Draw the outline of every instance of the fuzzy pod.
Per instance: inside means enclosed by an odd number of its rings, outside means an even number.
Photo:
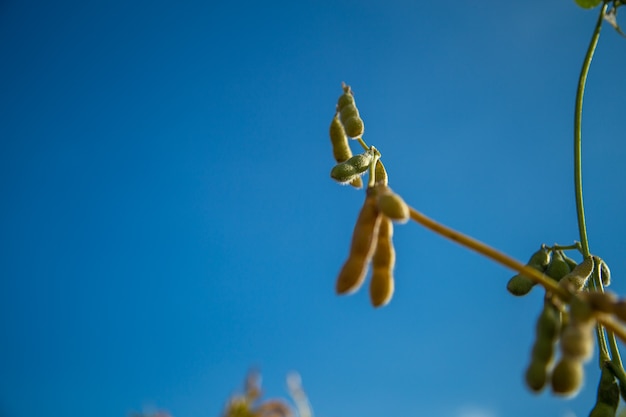
[[[372,161],[372,155],[370,151],[355,155],[349,159],[334,166],[331,170],[330,177],[337,181],[344,184],[349,183],[364,174],[368,169]]]
[[[526,382],[530,389],[536,392],[540,391],[546,383],[548,370],[554,358],[555,346],[560,331],[561,321],[560,312],[551,304],[546,302],[536,324],[536,339],[531,352],[531,361],[526,373]]]
[[[521,296],[528,294],[536,283],[531,279],[523,274],[517,274],[511,278],[507,284],[507,289],[512,295]],[[543,244],[539,250],[532,254],[526,265],[535,269],[543,273],[549,264],[551,259],[551,253]]]
[[[557,281],[561,279],[571,271],[571,267],[566,261],[563,256],[563,252],[559,250],[553,252],[551,260],[546,270],[546,275],[547,275]]]
[[[345,107],[349,105],[354,105],[355,101],[350,87],[344,84],[343,88],[344,92],[339,98],[337,104],[337,111],[340,112]]]
[[[378,236],[376,245],[372,260],[372,277],[370,283],[370,296],[371,302],[374,307],[380,307],[385,305],[391,300],[394,290],[394,282],[393,271],[395,264],[395,251],[392,240],[393,234],[393,221],[386,216],[382,216],[378,232]]]
[[[382,216],[378,210],[375,192],[368,190],[364,204],[357,219],[353,233],[349,255],[338,276],[336,284],[336,290],[338,294],[342,294],[351,293],[359,289],[363,283],[367,270],[368,264],[371,260],[376,243],[378,234],[378,230]]]
[[[355,104],[353,101],[353,103],[345,105],[339,111],[340,119],[341,123],[345,126],[346,119],[347,120],[351,118],[359,118],[360,116],[358,109]]]
[[[396,222],[405,223],[410,219],[410,211],[408,206],[402,198],[391,190],[389,187],[381,185],[377,187],[378,193],[378,208],[385,216]]]
[[[555,394],[563,396],[574,396],[581,388],[584,376],[584,370],[582,362],[572,359],[563,357],[557,364],[552,371],[551,380],[552,389]]]
[[[338,114],[335,114],[330,126],[329,132],[335,160],[339,163],[347,161],[348,159],[352,157],[352,152],[350,148],[348,138],[345,132],[344,128],[339,119]],[[353,187],[359,189],[363,187],[363,180],[358,176],[350,181],[350,183]]]
[[[381,184],[385,186],[389,185],[388,184],[388,176],[385,168],[383,164],[380,159],[379,159],[376,164],[375,169],[375,181],[377,184]]]
[[[519,274],[512,277],[507,284],[507,290],[513,295],[518,296],[522,296],[528,294],[536,283],[524,275]]]
[[[362,136],[364,132],[364,124],[363,120],[359,117],[352,117],[343,121],[345,131],[350,137],[355,138]]]
[[[340,163],[345,161],[352,157],[352,152],[350,148],[348,138],[344,128],[339,119],[338,114],[335,114],[332,121],[329,129],[329,133],[333,151],[333,155],[336,162]]]
[[[547,381],[548,371],[548,367],[546,363],[539,361],[532,361],[526,371],[525,376],[525,380],[527,385],[532,391],[536,392],[540,392],[543,388]]]
[[[560,346],[563,357],[584,362],[590,359],[593,354],[594,346],[593,326],[586,324],[582,324],[570,323],[563,331],[560,338]]]
[[[619,404],[620,394],[620,389],[617,381],[615,377],[608,367],[604,365],[601,372],[601,377],[598,386],[596,403],[590,414],[590,417],[614,417]]]
[[[593,271],[594,266],[594,262],[592,257],[587,257],[570,272],[566,275],[559,281],[559,285],[560,285],[566,288],[570,287],[569,288],[577,292],[582,291],[585,287],[589,278]]]
[[[561,330],[561,312],[553,305],[551,303],[545,302],[542,312],[537,320],[536,331],[537,337],[549,340],[553,343],[556,341]]]
[[[351,103],[352,104],[347,104],[339,109],[340,120],[344,128],[347,135],[354,138],[359,137],[363,134],[364,130],[364,125],[363,121],[360,116],[359,112],[355,104]]]

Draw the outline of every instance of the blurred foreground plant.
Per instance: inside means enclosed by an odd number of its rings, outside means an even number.
[[[244,386],[244,393],[233,395],[228,402],[222,416],[225,417],[294,417],[294,409],[287,401],[280,399],[268,399],[262,400],[261,379],[260,375],[256,372],[250,372],[247,377]],[[312,417],[312,413],[306,396],[302,388],[299,375],[295,374],[288,375],[287,382],[290,394],[295,404],[295,411],[299,417]]]

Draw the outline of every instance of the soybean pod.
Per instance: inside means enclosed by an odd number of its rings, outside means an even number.
[[[351,293],[359,289],[363,283],[367,270],[368,265],[372,257],[376,243],[381,217],[377,207],[377,201],[374,189],[368,189],[366,195],[364,204],[359,214],[353,233],[349,255],[341,270],[337,279],[336,290],[338,294],[344,294]]]
[[[386,305],[392,298],[394,290],[394,284],[393,271],[395,263],[395,251],[392,240],[393,234],[393,221],[383,214],[378,232],[378,237],[372,261],[372,276],[370,284],[370,296],[371,302],[374,307],[378,307]]]

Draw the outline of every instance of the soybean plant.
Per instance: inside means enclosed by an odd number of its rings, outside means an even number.
[[[607,21],[622,35],[615,18],[622,0],[575,0],[580,7],[591,9],[600,6],[600,12],[582,65],[575,102],[574,125],[574,175],[579,241],[564,245],[540,245],[523,264],[496,249],[427,217],[409,205],[388,186],[389,178],[383,164],[381,150],[367,144],[363,138],[365,127],[360,115],[352,89],[344,83],[330,127],[331,144],[337,165],[331,170],[331,178],[340,183],[354,183],[366,174],[365,202],[357,219],[348,256],[337,277],[336,292],[341,295],[356,292],[364,283],[370,262],[372,266],[370,297],[373,307],[384,307],[393,297],[395,252],[392,241],[393,223],[406,223],[409,219],[516,272],[506,285],[509,292],[516,297],[524,296],[538,286],[544,289],[544,300],[536,325],[535,337],[525,375],[526,384],[532,392],[538,393],[548,385],[555,396],[571,397],[577,394],[584,380],[584,365],[592,356],[596,339],[601,372],[596,401],[590,413],[591,417],[615,416],[620,397],[626,401],[626,377],[616,338],[626,342],[626,300],[604,290],[611,282],[610,269],[604,260],[590,251],[585,222],[582,192],[581,120],[583,98],[587,76],[603,22]],[[362,152],[352,157],[349,137],[362,148]],[[568,256],[569,251],[578,252],[583,261],[577,262]]]

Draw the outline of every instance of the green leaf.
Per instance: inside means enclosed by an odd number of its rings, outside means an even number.
[[[576,4],[581,7],[585,9],[592,9],[598,6],[603,1],[601,0],[575,0]]]

